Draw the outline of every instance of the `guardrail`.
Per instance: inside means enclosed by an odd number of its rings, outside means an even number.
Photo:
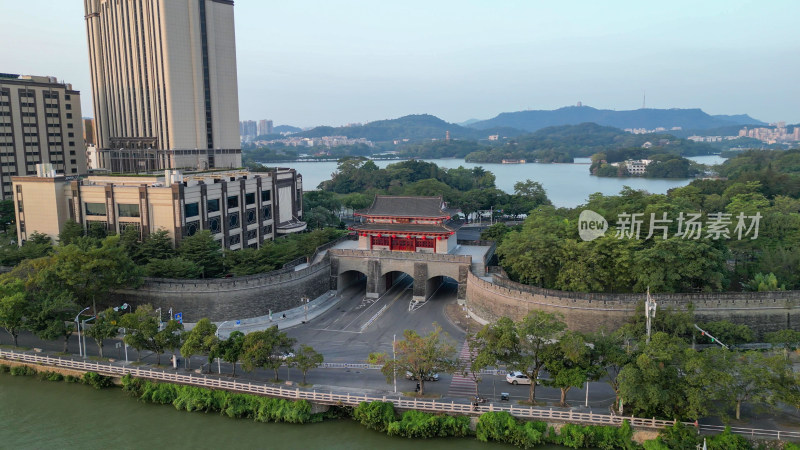
[[[146,369],[130,368],[98,363],[93,363],[0,350],[0,358],[20,362],[25,362],[85,371],[92,371],[109,375],[123,376],[128,374],[140,378],[276,397],[298,400],[303,399],[313,402],[332,405],[356,406],[361,402],[383,401],[393,403],[396,408],[418,410],[439,413],[478,414],[486,412],[505,411],[519,418],[587,424],[620,426],[626,419],[633,427],[659,429],[672,425],[677,422],[672,421],[624,416],[578,412],[509,405],[479,405],[431,400],[426,400],[370,396],[366,395],[342,394],[302,390],[298,388],[290,389],[259,384],[247,383]],[[800,433],[787,431],[741,428],[731,428],[732,432],[746,436],[773,439],[800,439]],[[699,430],[711,432],[722,431],[723,427],[704,425]],[[365,364],[354,364],[340,363],[350,368],[357,366],[372,366]],[[688,426],[694,426],[693,422],[684,424]]]

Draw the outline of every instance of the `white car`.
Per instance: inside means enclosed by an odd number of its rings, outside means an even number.
[[[513,385],[524,384],[531,384],[530,378],[524,374],[520,372],[511,372],[506,375],[507,382]]]
[[[434,373],[432,374],[428,374],[427,376],[423,377],[424,381],[438,381],[439,379],[439,375],[438,373]],[[417,379],[416,375],[412,374],[411,372],[407,371],[406,374],[406,379],[412,380],[416,381]]]

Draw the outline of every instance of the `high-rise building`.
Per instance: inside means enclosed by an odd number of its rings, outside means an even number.
[[[238,97],[233,0],[84,0],[86,20],[99,166],[117,172],[129,172],[170,168],[188,168],[199,169],[241,167],[241,147],[238,132]]]
[[[248,120],[239,122],[240,139],[245,142],[253,140],[257,135],[257,122],[252,120]]]
[[[274,121],[270,120],[263,119],[258,122],[258,135],[260,136],[273,134],[273,122]]]
[[[83,135],[84,141],[88,147],[90,145],[95,145],[94,124],[94,119],[83,119]]]
[[[58,82],[55,77],[0,74],[0,178],[2,183],[1,196],[3,200],[12,198],[12,176],[36,175],[36,164],[50,164],[58,174],[69,176],[86,173],[86,157],[83,139],[80,93],[72,89],[70,84]]]

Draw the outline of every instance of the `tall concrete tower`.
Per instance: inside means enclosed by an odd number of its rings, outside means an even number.
[[[238,128],[238,96],[233,1],[227,0],[84,0],[90,63],[99,165],[117,172],[127,172],[173,168],[205,169],[241,166],[241,149]]]

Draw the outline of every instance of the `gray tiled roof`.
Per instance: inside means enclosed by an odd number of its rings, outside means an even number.
[[[445,218],[451,216],[452,212],[442,210],[442,197],[394,196],[387,196],[377,195],[373,203],[369,208],[355,212],[358,215],[381,216],[414,217],[432,217]]]

